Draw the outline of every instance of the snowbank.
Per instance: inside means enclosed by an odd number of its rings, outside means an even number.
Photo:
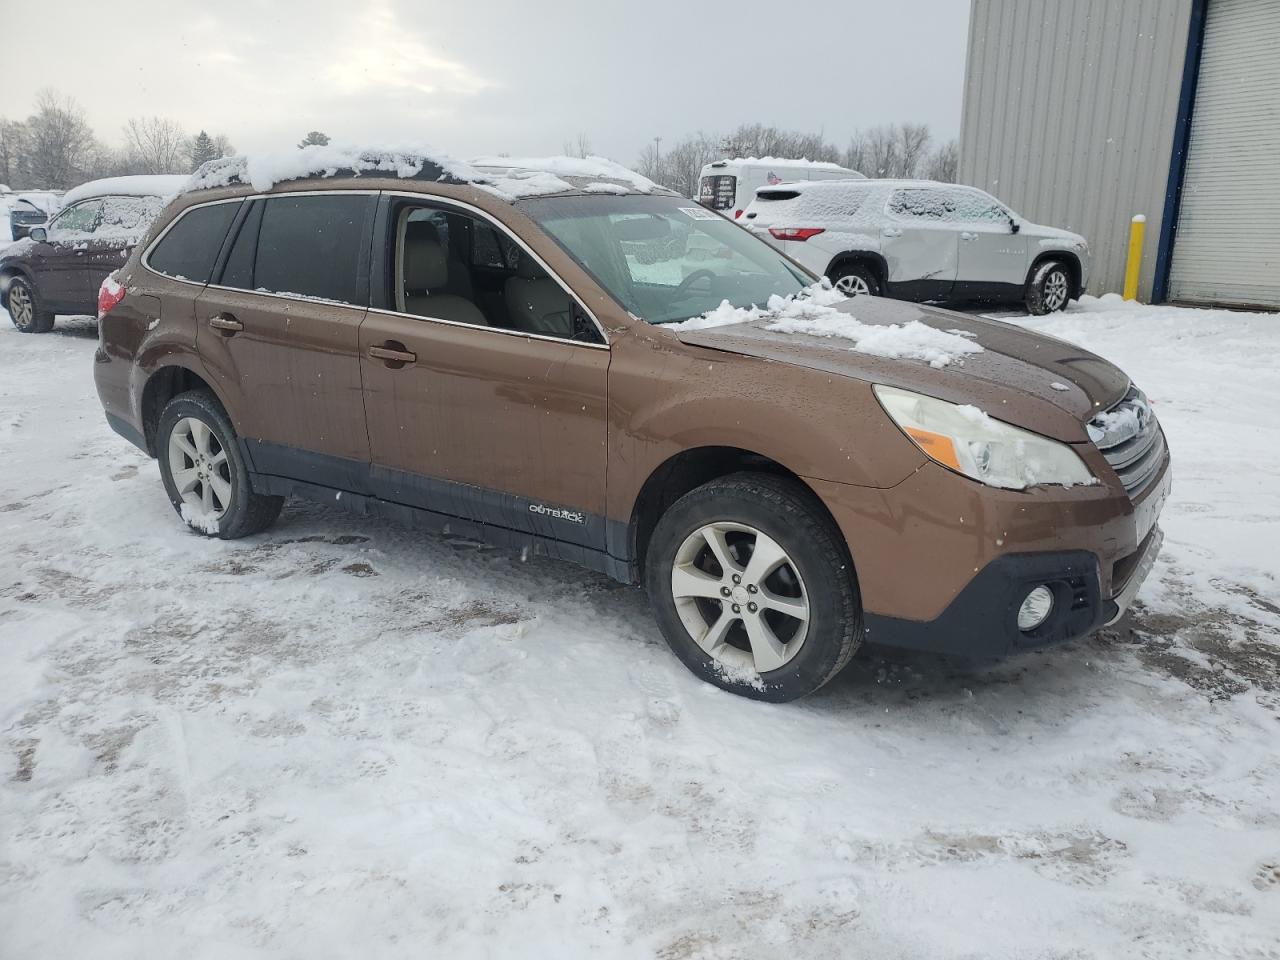
[[[686,321],[670,325],[670,329],[703,329],[768,319],[766,329],[777,332],[851,340],[855,351],[886,358],[922,360],[935,367],[944,367],[968,355],[982,352],[983,347],[960,334],[938,330],[918,321],[888,325],[866,324],[832,306],[849,298],[824,281],[807,288],[796,298],[770,297],[765,307],[735,308],[726,301],[712,311]]]

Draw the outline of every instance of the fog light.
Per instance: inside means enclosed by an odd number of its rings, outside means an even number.
[[[1018,612],[1017,621],[1018,628],[1025,633],[1035,629],[1044,623],[1052,611],[1054,603],[1052,591],[1046,586],[1042,585],[1033,589],[1024,600]]]

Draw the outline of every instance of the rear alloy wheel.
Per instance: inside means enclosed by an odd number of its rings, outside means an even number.
[[[6,296],[6,305],[14,325],[22,333],[44,333],[52,329],[54,322],[54,315],[43,308],[38,294],[34,287],[21,277],[16,277],[11,280]]]
[[[668,509],[653,532],[646,556],[645,583],[657,621],[674,653],[701,679],[747,697],[778,702],[793,700],[819,688],[843,668],[861,641],[863,630],[856,582],[841,535],[812,494],[793,480],[767,474],[741,473],[713,481],[685,495]]]
[[[1059,311],[1065,308],[1070,299],[1071,287],[1071,275],[1066,265],[1059,261],[1047,261],[1036,267],[1030,279],[1025,302],[1029,313],[1039,316]]]
[[[865,266],[861,264],[851,264],[838,267],[830,273],[829,277],[834,287],[841,292],[849,296],[869,295],[874,296],[879,295],[880,290],[878,281],[872,272]]]
[[[203,390],[175,396],[163,410],[157,434],[157,446],[162,477],[171,502],[190,528],[206,536],[234,539],[261,531],[274,522],[282,507],[283,497],[254,494],[236,439],[235,431],[217,399]]]

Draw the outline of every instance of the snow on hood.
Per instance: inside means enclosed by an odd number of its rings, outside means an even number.
[[[246,183],[261,191],[270,190],[276,183],[312,177],[330,177],[345,173],[370,174],[408,178],[434,177],[442,182],[469,183],[507,200],[566,192],[578,189],[564,177],[617,181],[633,191],[648,192],[658,188],[653,182],[605,158],[540,157],[536,158],[483,157],[469,163],[455,159],[426,145],[375,147],[331,144],[224,158],[206,163],[184,183],[187,191]]]
[[[713,311],[667,327],[676,330],[696,330],[766,320],[765,328],[770,331],[852,341],[851,350],[884,358],[921,360],[936,368],[944,367],[969,355],[981,353],[983,349],[970,335],[936,329],[915,319],[902,324],[864,324],[847,312],[834,309],[833,305],[850,299],[825,280],[807,288],[799,296],[788,298],[772,295],[765,307],[735,308],[725,300]]]
[[[168,199],[182,192],[188,181],[188,177],[181,175],[140,175],[108,178],[87,182],[68,191],[62,198],[63,208],[86,198],[111,195],[144,197],[153,196]]]

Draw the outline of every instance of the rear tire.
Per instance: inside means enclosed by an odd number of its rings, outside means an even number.
[[[1057,260],[1048,260],[1035,266],[1028,281],[1025,304],[1030,315],[1041,316],[1065,309],[1071,298],[1072,286],[1071,271],[1064,262]]]
[[[880,283],[873,271],[867,265],[860,263],[840,264],[827,274],[834,287],[851,296],[863,295],[880,296]]]
[[[863,638],[862,611],[854,573],[842,535],[810,492],[793,481],[768,474],[738,473],[711,482],[683,496],[663,514],[649,542],[644,580],[656,620],[675,654],[701,679],[736,694],[765,701],[786,702],[812,693],[834,677],[848,662]]]
[[[22,333],[42,333],[50,331],[54,324],[54,314],[44,308],[42,300],[34,285],[19,275],[11,280],[5,298],[5,305],[15,326]]]
[[[259,532],[272,524],[281,512],[284,497],[259,495],[253,492],[234,428],[221,405],[211,393],[202,390],[182,394],[170,400],[162,412],[157,432],[156,447],[163,482],[174,508],[191,529],[204,536],[237,539]]]

